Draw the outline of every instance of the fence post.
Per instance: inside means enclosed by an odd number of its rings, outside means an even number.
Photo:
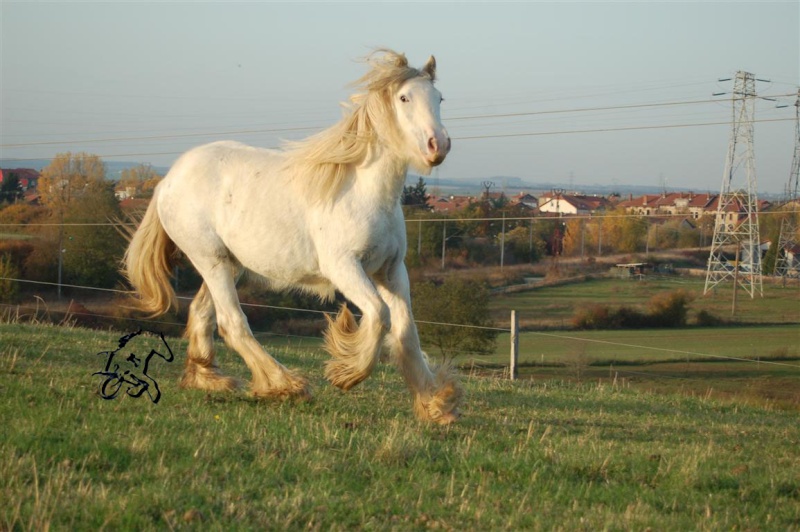
[[[518,318],[515,310],[511,310],[511,322],[510,345],[510,369],[509,374],[511,380],[516,380],[517,376],[517,367],[519,343],[518,330]]]

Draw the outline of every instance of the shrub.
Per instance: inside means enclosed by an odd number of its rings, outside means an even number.
[[[588,307],[579,309],[575,314],[572,321],[574,327],[580,329],[631,329],[651,327],[655,328],[664,327],[678,327],[686,325],[689,303],[695,298],[684,289],[655,295],[648,303],[646,313],[625,306],[613,309],[606,305],[592,305]]]
[[[427,321],[460,325],[458,326],[419,323],[419,332],[422,342],[438,347],[443,357],[450,357],[461,351],[467,351],[479,354],[487,354],[493,351],[498,331],[484,328],[492,326],[488,305],[489,291],[485,284],[475,281],[449,277],[441,285],[431,282],[422,282],[413,286],[413,311],[416,319]],[[476,327],[463,327],[467,325]]]
[[[597,329],[608,328],[610,321],[609,316],[611,311],[609,307],[605,305],[594,304],[584,308],[579,308],[573,317],[572,322],[574,327],[580,329]]]
[[[9,279],[19,278],[19,271],[12,261],[10,256],[6,255],[0,255],[0,302],[12,302],[16,301],[19,289],[19,283]]]
[[[680,290],[658,294],[648,302],[649,325],[653,327],[680,327],[686,325],[689,305],[694,299],[693,295],[685,290]]]

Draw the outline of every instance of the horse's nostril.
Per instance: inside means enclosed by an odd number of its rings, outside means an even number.
[[[438,150],[438,145],[436,140],[434,137],[430,137],[428,141],[428,151],[431,153],[436,153]]]

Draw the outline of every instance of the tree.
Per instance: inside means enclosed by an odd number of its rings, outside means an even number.
[[[647,225],[643,217],[628,215],[624,209],[616,209],[603,218],[602,225],[602,233],[603,247],[607,247],[621,253],[629,253],[638,251],[643,248],[647,231]]]
[[[18,176],[15,172],[10,172],[0,185],[0,203],[6,202],[12,204],[23,197],[23,190]]]
[[[474,281],[452,278],[448,278],[441,284],[430,282],[415,283],[412,291],[413,310],[416,318],[423,321],[432,321],[455,325],[439,325],[424,323],[419,324],[419,332],[422,342],[436,346],[445,358],[453,356],[461,351],[484,355],[493,352],[498,331],[485,328],[492,326],[489,311],[489,290],[484,284]]]
[[[417,184],[413,186],[405,186],[403,190],[401,201],[402,205],[408,206],[423,207],[427,204],[428,195],[427,194],[425,180],[420,176]]]
[[[105,165],[97,155],[82,153],[74,154],[68,152],[57,154],[51,163],[42,170],[38,187],[41,202],[60,216],[65,208],[73,199],[81,194],[88,184],[105,181],[106,171]]]
[[[64,216],[64,223],[81,225],[71,225],[64,228],[62,245],[63,253],[63,278],[67,284],[108,288],[114,286],[119,279],[118,262],[124,251],[125,240],[112,225],[82,225],[83,224],[107,224],[112,220],[122,218],[122,213],[113,192],[113,183],[107,181],[91,182],[81,194],[66,209]]]
[[[143,193],[152,195],[152,191],[161,178],[149,164],[140,164],[136,166],[126,169],[121,172],[120,179],[116,189],[134,188],[138,193]]]
[[[531,263],[538,262],[544,256],[546,248],[546,242],[542,240],[541,236],[529,227],[521,226],[517,226],[506,233],[505,240],[507,245],[514,257],[519,262],[527,262]]]

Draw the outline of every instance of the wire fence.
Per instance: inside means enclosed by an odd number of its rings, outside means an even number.
[[[673,356],[678,355],[695,359],[703,359],[732,362],[739,362],[770,366],[791,368],[800,370],[800,363],[793,363],[770,360],[731,356],[699,351],[689,351],[666,347],[659,347],[582,337],[569,334],[530,330],[524,330],[522,334],[586,344],[596,344],[637,350],[644,354],[663,354]],[[152,318],[136,318],[91,312],[51,309],[4,303],[0,305],[8,311],[16,309],[23,312],[36,312],[62,314],[66,317],[73,315],[105,319],[110,325],[120,321],[143,322],[175,326],[175,322],[160,321]],[[316,315],[334,315],[336,312],[304,308],[248,303],[241,303],[242,307],[263,308]],[[446,327],[490,330],[500,333],[511,333],[511,328],[478,326],[467,324],[415,320],[415,323]],[[122,295],[131,295],[131,291],[69,284],[64,284],[60,286],[74,289]],[[255,330],[254,334],[266,336],[292,338],[319,341],[322,337],[281,333]],[[16,278],[0,277],[0,281],[55,287],[57,283],[37,281]],[[478,356],[483,354],[461,349],[460,356]],[[193,297],[177,296],[180,300],[191,301]],[[523,363],[531,364],[532,357],[526,357]],[[702,333],[697,333],[699,343],[702,339]]]
[[[586,346],[594,344],[637,350],[644,358],[655,355],[664,355],[673,358],[680,356],[695,360],[722,361],[741,363],[753,367],[760,366],[800,370],[800,365],[778,360],[728,356],[707,352],[682,350],[580,337],[564,333],[526,330],[521,334],[575,343]],[[515,222],[533,224],[557,221],[577,220],[583,223],[625,218],[646,219],[673,219],[686,218],[688,213],[661,213],[649,215],[616,212],[610,213],[572,215],[558,218],[529,216],[507,217],[485,217],[443,216],[408,217],[405,222],[412,227],[419,227],[423,224],[474,223],[491,223],[502,222],[509,225]],[[126,290],[41,281],[16,277],[0,277],[1,281],[52,288],[63,288],[117,295],[131,294]],[[470,371],[509,377],[509,368],[504,364],[485,364],[481,353],[461,350],[458,357]],[[66,319],[70,315],[103,321],[110,326],[124,321],[137,322],[147,321],[154,324],[176,326],[174,322],[132,318],[93,312],[47,309],[48,313],[63,315]],[[135,226],[135,222],[110,221],[90,223],[0,223],[0,231],[4,228],[16,229],[23,227],[108,227]],[[255,330],[254,334],[262,338],[283,339],[287,341],[307,342],[310,346],[319,347],[321,336]],[[242,303],[243,308],[261,308],[317,316],[332,315],[336,312],[314,309],[253,303]],[[503,327],[479,327],[467,324],[417,320],[417,324],[441,327],[491,330],[502,335],[511,333],[511,329]],[[614,367],[614,376],[646,377],[650,379],[669,378],[669,374],[661,371],[653,373],[618,365]],[[575,375],[585,374],[588,364],[581,361],[582,355],[566,351],[560,355],[560,364],[575,367]],[[6,312],[22,312],[35,313],[43,310],[31,306],[2,304]],[[529,354],[522,353],[520,365],[535,368],[537,364]],[[759,213],[761,217],[787,214],[778,210]],[[685,282],[680,279],[669,279],[679,284]],[[189,301],[191,297],[179,296],[179,299]],[[702,334],[698,332],[698,343],[702,343]],[[795,392],[785,392],[794,398]],[[504,240],[500,237],[501,246]]]

